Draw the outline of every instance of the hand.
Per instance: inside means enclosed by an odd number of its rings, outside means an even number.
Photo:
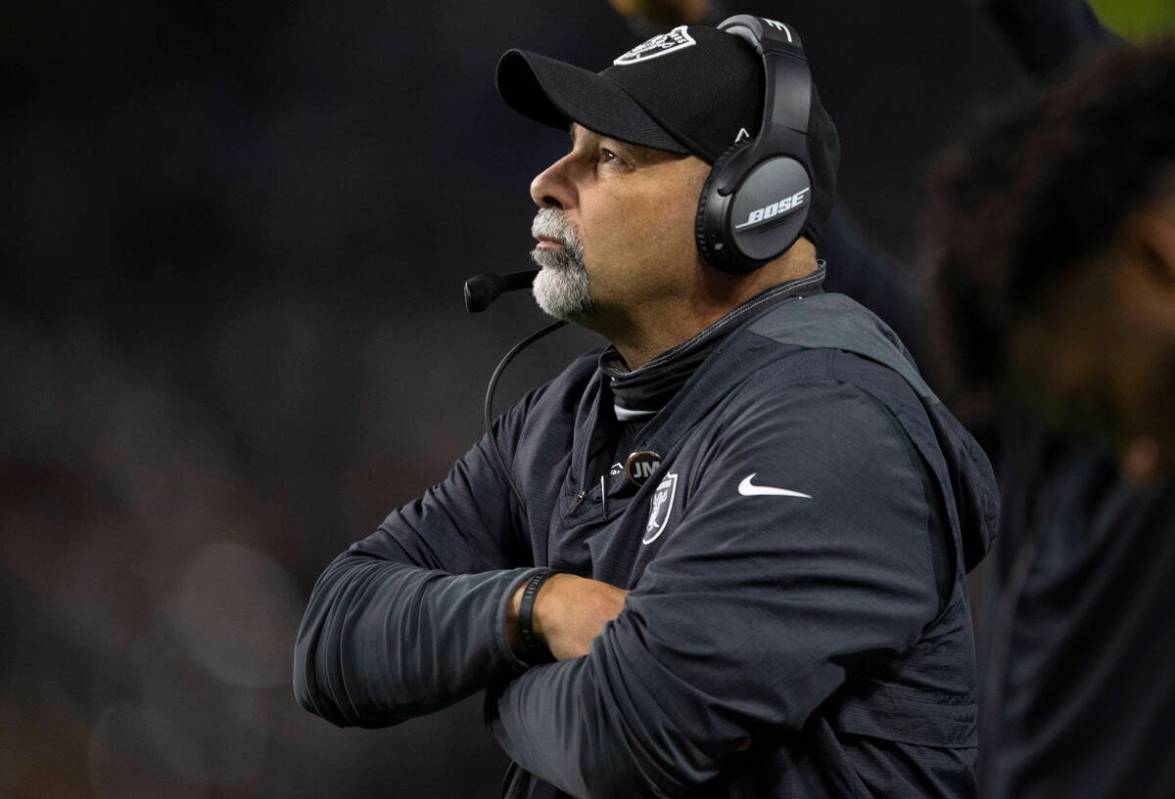
[[[570,659],[588,654],[591,642],[603,629],[604,625],[618,616],[629,592],[606,583],[570,574],[559,573],[547,578],[542,584],[536,597],[532,618],[532,629],[547,645],[556,660]],[[525,583],[514,594],[508,619],[508,628],[511,645],[518,652],[521,648],[517,632],[517,616]]]
[[[591,641],[602,631],[605,624],[619,616],[629,592],[606,583],[570,574],[558,573],[546,579],[542,584],[536,597],[532,618],[532,628],[547,645],[556,660],[570,659],[589,654]],[[511,646],[518,652],[521,646],[517,630],[517,616],[526,582],[515,591],[508,617],[508,629]],[[738,740],[737,751],[746,751],[752,746],[752,738],[746,737]]]
[[[653,23],[667,25],[690,24],[699,22],[709,13],[709,0],[608,0],[614,10],[626,17],[642,17]]]

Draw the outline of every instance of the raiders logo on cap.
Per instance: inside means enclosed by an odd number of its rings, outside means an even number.
[[[685,26],[680,26],[668,32],[654,37],[641,44],[614,60],[614,65],[623,66],[637,63],[661,56],[695,45],[695,41],[690,35]]]
[[[626,476],[629,481],[638,486],[642,485],[659,467],[661,463],[661,458],[657,453],[650,451],[634,451],[626,458],[625,469]]]

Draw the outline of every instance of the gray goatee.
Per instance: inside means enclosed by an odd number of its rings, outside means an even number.
[[[564,321],[572,321],[595,313],[589,290],[589,277],[583,261],[582,247],[575,232],[558,209],[546,208],[539,210],[532,224],[532,235],[548,237],[562,242],[564,247],[553,250],[534,249],[530,257],[541,269],[533,284],[533,295],[540,308],[548,315]]]

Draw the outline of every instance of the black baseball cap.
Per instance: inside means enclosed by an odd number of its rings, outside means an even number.
[[[762,58],[740,37],[706,26],[681,26],[646,41],[615,59],[612,65],[598,73],[528,51],[513,49],[504,54],[497,65],[496,83],[500,95],[511,108],[536,121],[565,131],[573,120],[591,130],[624,141],[672,152],[694,155],[712,165],[734,142],[756,134],[761,123],[765,81]],[[809,159],[813,179],[812,204],[803,234],[815,242],[834,202],[840,150],[837,128],[821,103],[813,83],[808,135]]]

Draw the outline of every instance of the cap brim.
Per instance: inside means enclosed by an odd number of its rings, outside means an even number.
[[[572,121],[598,133],[624,141],[677,153],[690,153],[688,149],[671,136],[611,79],[578,67],[530,52],[513,49],[504,54],[498,64],[496,74],[497,89],[507,105],[530,119],[555,128],[566,130]]]

